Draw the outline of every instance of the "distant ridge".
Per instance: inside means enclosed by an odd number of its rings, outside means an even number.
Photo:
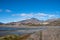
[[[16,22],[12,22],[5,24],[8,25],[14,25],[18,26],[23,25],[38,25],[36,26],[40,25],[40,24],[42,21],[35,18],[31,18],[29,19],[28,19]]]
[[[7,23],[5,24],[0,22],[0,25],[4,24],[5,25],[16,25],[14,26],[18,25],[17,26],[23,25],[27,25],[31,26],[29,25],[33,26],[31,25],[36,26],[60,26],[60,18],[54,19],[49,19],[45,21],[39,20],[35,18],[29,18],[31,19],[21,20],[23,21],[13,22]]]
[[[38,24],[41,22],[43,22],[35,18],[30,18],[32,19],[27,19],[19,22],[23,23],[27,23]]]
[[[47,25],[54,26],[60,26],[60,18],[56,19],[54,21],[54,18],[52,22],[52,20],[48,21],[46,21],[50,23]]]
[[[1,25],[5,23],[0,22],[0,26]]]

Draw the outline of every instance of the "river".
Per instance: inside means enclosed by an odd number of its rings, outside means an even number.
[[[21,28],[9,27],[0,27],[0,36],[11,35],[12,34],[21,35],[29,33],[32,33],[42,30],[53,28],[60,28],[60,26],[50,26],[52,27],[48,26],[50,27],[46,26],[42,26],[40,27],[35,27],[31,28],[33,27],[29,28]]]

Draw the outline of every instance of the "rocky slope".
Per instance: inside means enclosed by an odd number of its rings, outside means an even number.
[[[57,19],[53,20],[55,19],[47,21],[49,24],[46,25],[51,26],[60,26],[60,18],[58,19]]]
[[[54,19],[49,19],[45,21],[42,21],[35,18],[30,18],[32,19],[28,19],[16,22],[12,22],[4,24],[5,26],[7,25],[8,26],[19,26],[23,25],[32,26],[60,26],[60,18]],[[0,23],[1,24],[2,24],[4,23]]]
[[[8,25],[12,25],[19,26],[24,25],[33,26],[36,25],[34,26],[38,25],[36,26],[41,25],[39,24],[43,22],[35,18],[30,18],[32,19],[28,19],[16,22],[12,22],[5,24]]]

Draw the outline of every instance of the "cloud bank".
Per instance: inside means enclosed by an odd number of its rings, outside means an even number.
[[[56,18],[58,16],[54,14],[50,14],[42,13],[21,13],[19,14],[12,14],[12,16],[19,16],[25,18],[34,18],[43,19],[41,20],[47,19]]]

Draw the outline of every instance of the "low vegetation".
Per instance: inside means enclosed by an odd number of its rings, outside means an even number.
[[[0,37],[0,40],[26,40],[30,35],[31,34],[28,34],[20,36],[18,35],[9,35],[2,37]]]

